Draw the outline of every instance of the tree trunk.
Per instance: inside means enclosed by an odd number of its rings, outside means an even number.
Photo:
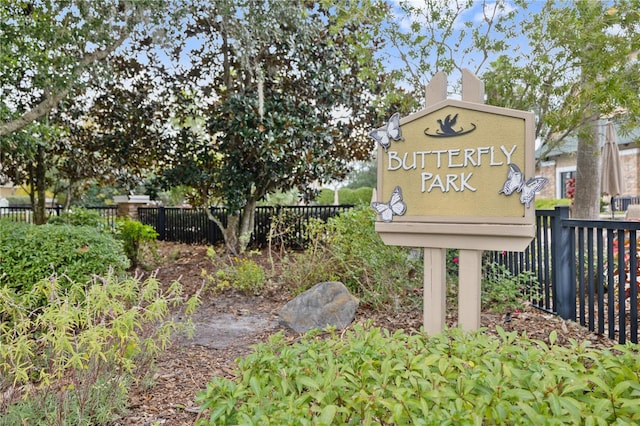
[[[66,191],[66,196],[64,208],[64,211],[69,211],[71,204],[72,197],[73,191],[73,185],[71,180],[70,178],[69,183],[69,184]]]
[[[255,218],[256,200],[252,199],[246,203],[243,209],[239,231],[239,252],[244,252],[246,249],[250,240],[253,230],[255,222]]]
[[[45,209],[47,201],[47,169],[44,163],[44,148],[39,144],[36,153],[36,170],[35,181],[36,187],[33,189],[36,193],[36,208],[34,212],[34,223],[37,225],[42,225],[47,223],[47,213]]]
[[[576,173],[575,194],[575,202],[573,210],[573,217],[581,219],[598,219],[600,211],[600,175],[599,171],[600,161],[600,153],[597,120],[593,119],[586,125],[584,130],[579,133],[578,140]]]
[[[44,148],[39,144],[36,151],[35,168],[31,168],[31,172],[32,176],[30,177],[31,185],[31,192],[30,196],[31,200],[32,208],[34,215],[34,224],[39,225],[45,224],[47,220],[45,206],[46,208],[46,172]]]
[[[228,252],[234,255],[242,254],[246,249],[250,240],[253,231],[255,220],[255,216],[256,200],[250,200],[243,208],[241,213],[237,212],[228,216],[227,224],[225,227],[220,220],[209,213],[209,219],[215,222],[217,226],[221,229],[225,242],[225,246]]]
[[[216,221],[216,222],[222,231],[225,243],[225,246],[228,252],[234,255],[240,254],[239,245],[239,227],[240,217],[239,213],[228,215],[227,225],[225,228],[220,221]]]

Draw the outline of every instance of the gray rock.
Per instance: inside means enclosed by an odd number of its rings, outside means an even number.
[[[340,329],[344,328],[350,324],[355,317],[356,310],[359,304],[359,300],[351,294],[341,282],[322,282],[301,294],[286,304],[280,312],[279,317],[280,323],[300,333],[313,329],[323,329],[330,325]]]

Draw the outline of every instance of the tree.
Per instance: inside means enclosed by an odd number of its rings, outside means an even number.
[[[33,1],[27,0],[0,0],[0,138],[25,128],[28,124],[45,116],[62,101],[106,71],[105,60],[134,35],[141,36],[143,24],[150,24],[164,18],[166,2],[159,0],[112,1],[108,0],[76,0],[72,2],[52,0]]]
[[[517,54],[519,47],[513,44],[517,28],[516,7],[522,6],[522,0],[516,0],[515,7],[509,2],[503,0],[491,1],[460,0],[444,2],[437,0],[425,0],[421,2],[405,0],[400,0],[396,12],[396,18],[384,31],[395,49],[391,50],[389,64],[399,64],[403,79],[408,83],[415,98],[422,104],[424,99],[424,88],[434,75],[441,71],[453,76],[460,74],[463,68],[467,68],[477,75],[486,69],[491,59],[506,51]],[[450,90],[459,93],[459,80],[452,79]],[[483,13],[479,19],[468,16],[472,9],[479,10]]]
[[[413,2],[403,3],[403,9],[412,22],[411,32],[403,33],[398,25],[391,29],[391,37],[402,52],[406,78],[414,84],[415,92],[421,94],[424,76],[431,77],[435,71],[451,72],[466,67],[484,79],[488,103],[509,108],[534,111],[536,115],[536,136],[543,144],[543,155],[571,136],[579,138],[574,216],[587,218],[598,217],[599,208],[598,160],[599,146],[595,137],[595,123],[600,118],[623,113],[628,123],[637,123],[640,111],[638,62],[632,56],[640,48],[638,0],[624,0],[608,3],[586,0],[568,3],[546,2],[534,13],[529,13],[531,4],[521,0],[514,4],[519,10],[502,1],[492,3],[456,2],[447,9],[439,2],[426,0],[420,8]],[[475,23],[464,18],[473,6],[482,7],[482,19]]]
[[[381,64],[373,55],[382,46],[377,33],[387,8],[379,1],[340,2],[220,1],[205,3],[196,6],[194,18],[186,31],[201,40],[201,47],[192,52],[193,65],[181,84],[180,93],[206,105],[201,116],[206,122],[206,131],[194,130],[193,108],[187,108],[173,168],[165,174],[172,183],[195,185],[200,189],[200,205],[207,206],[214,197],[224,202],[232,213],[226,227],[217,221],[224,232],[227,248],[234,253],[245,249],[252,229],[256,203],[270,192],[295,188],[309,195],[313,181],[324,181],[344,176],[351,160],[364,159],[370,155],[371,144],[366,135],[377,115],[372,100],[386,88]]]
[[[137,52],[163,40],[163,36],[154,31],[153,25],[171,15],[164,9],[168,1],[144,1],[78,0],[73,2],[45,0],[37,2],[26,1],[0,0],[0,140],[1,180],[11,179],[14,184],[29,183],[36,224],[46,221],[44,212],[45,190],[48,185],[47,179],[53,172],[64,173],[73,180],[83,178],[94,163],[88,158],[78,158],[78,150],[67,151],[73,138],[58,124],[61,109],[75,107],[82,110],[90,100],[88,94],[97,92],[102,82],[109,81],[112,68],[109,60],[117,50],[122,51],[135,47]],[[59,173],[56,181],[61,182]]]
[[[47,120],[42,120],[29,124],[26,131],[17,132],[3,138],[0,153],[0,180],[26,185],[34,215],[34,223],[41,224],[46,222],[45,204],[46,200],[46,191],[51,181],[48,179],[47,170],[49,166],[49,159],[47,153],[52,140],[59,134],[59,129]]]
[[[129,192],[165,163],[167,155],[171,154],[175,129],[171,120],[173,112],[170,96],[167,92],[166,82],[169,77],[162,66],[143,65],[135,59],[119,57],[112,58],[113,71],[111,80],[104,83],[101,88],[96,88],[89,105],[65,105],[55,116],[56,122],[65,130],[56,143],[57,169],[68,185],[68,191],[73,192],[74,185],[89,180],[106,185],[115,185]]]
[[[359,168],[353,170],[349,175],[348,183],[345,188],[356,189],[363,187],[375,188],[377,184],[377,160],[375,159],[368,162],[360,164]]]
[[[495,62],[491,71],[486,74],[489,102],[504,106],[535,110],[538,116],[536,135],[543,143],[542,158],[551,150],[562,144],[569,137],[578,137],[576,190],[573,216],[583,218],[598,218],[600,205],[599,162],[600,143],[597,124],[602,117],[623,116],[629,126],[637,126],[640,121],[640,99],[637,95],[640,84],[640,65],[634,57],[640,47],[640,16],[637,12],[640,2],[623,0],[608,4],[592,1],[580,1],[569,4],[549,2],[522,27],[524,36],[529,39],[530,53],[522,55],[520,62],[514,63],[504,56]]]

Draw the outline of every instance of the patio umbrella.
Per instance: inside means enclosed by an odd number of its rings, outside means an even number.
[[[605,142],[602,149],[601,168],[602,175],[601,178],[601,192],[612,197],[624,193],[626,189],[622,171],[618,145],[616,139],[616,135],[613,123],[610,121],[606,124],[605,131]]]

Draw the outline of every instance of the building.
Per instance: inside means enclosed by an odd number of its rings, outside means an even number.
[[[575,177],[576,171],[577,138],[568,138],[562,146],[554,149],[547,154],[545,158],[540,158],[540,153],[536,151],[536,175],[545,177],[550,181],[541,192],[537,194],[536,198],[566,198],[565,191],[567,178]],[[620,161],[622,165],[622,170],[626,186],[626,192],[619,195],[640,195],[640,129],[628,134],[618,131],[616,124],[617,141],[620,153]],[[599,127],[599,141],[602,147],[605,140],[604,136],[606,121],[602,120]]]

